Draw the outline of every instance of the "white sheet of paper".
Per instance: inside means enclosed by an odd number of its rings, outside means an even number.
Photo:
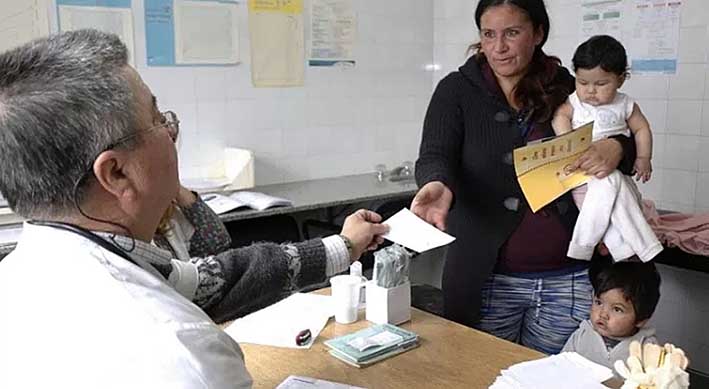
[[[334,312],[331,303],[331,296],[326,296],[307,293],[296,293],[279,302],[235,321],[225,329],[225,332],[238,342],[289,348],[310,348]],[[312,339],[310,343],[304,346],[297,346],[295,342],[296,336],[305,329],[309,329],[312,335]]]
[[[298,376],[290,376],[275,388],[278,389],[365,389],[360,387],[323,380],[308,377]]]
[[[409,210],[404,208],[382,223],[390,227],[389,232],[382,237],[420,253],[427,251],[434,248],[446,245],[454,241],[454,237],[440,230],[421,219]]]
[[[70,31],[88,28],[93,28],[105,32],[116,34],[127,47],[129,56],[129,63],[135,67],[134,43],[135,39],[134,36],[132,12],[131,8],[93,7],[61,5],[59,8],[59,22],[60,31]]]
[[[582,389],[602,389],[606,387],[600,383],[614,377],[610,369],[587,360],[576,353],[566,352],[537,360],[524,362],[514,365],[502,372],[491,388],[498,389],[538,388],[543,389],[566,389],[569,382],[574,382],[573,388]]]
[[[175,3],[175,60],[177,64],[234,64],[239,62],[238,3],[224,3],[182,0]]]
[[[14,47],[21,45],[35,39],[49,34],[50,28],[48,9],[49,0],[3,0],[0,9],[0,52],[3,52]]]

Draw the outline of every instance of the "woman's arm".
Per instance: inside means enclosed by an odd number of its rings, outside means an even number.
[[[451,74],[440,81],[432,97],[424,120],[421,144],[415,170],[417,184],[421,187],[432,181],[439,181],[452,191],[455,185],[455,177],[460,158],[463,128],[464,126],[462,112],[457,94],[460,80],[456,78],[455,74]]]
[[[632,174],[633,170],[633,165],[635,161],[636,149],[634,138],[622,135],[618,135],[594,142],[588,150],[582,155],[571,165],[571,169],[580,169],[589,175],[593,175],[599,178],[605,177],[616,169],[627,175]]]

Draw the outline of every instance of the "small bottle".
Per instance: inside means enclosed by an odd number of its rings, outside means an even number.
[[[362,263],[358,261],[354,261],[349,267],[350,275],[359,277],[365,280],[362,274]],[[360,300],[359,309],[365,308],[366,298],[365,288],[365,284],[363,282],[360,292]]]
[[[362,277],[362,266],[361,262],[357,261],[355,261],[349,266],[350,275]]]

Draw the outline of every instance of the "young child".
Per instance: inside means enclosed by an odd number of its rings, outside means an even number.
[[[616,40],[609,36],[602,35],[592,37],[577,48],[572,61],[576,77],[576,90],[556,112],[552,124],[556,134],[562,134],[589,122],[594,122],[593,141],[616,135],[635,136],[637,154],[634,167],[637,179],[646,182],[651,176],[652,137],[649,124],[639,107],[629,96],[618,91],[628,76],[627,56],[624,47]],[[636,255],[644,262],[649,261],[663,249],[644,217],[640,204],[640,194],[633,180],[616,170],[603,179],[592,178],[587,185],[577,188],[572,192],[580,211],[568,252],[569,257],[579,259],[590,259],[597,244],[602,240],[615,260],[619,261]]]
[[[613,263],[596,260],[588,273],[595,293],[590,314],[590,320],[584,320],[566,343],[562,351],[574,351],[594,362],[613,369],[613,365],[616,360],[626,360],[629,355],[629,345],[635,339],[642,345],[649,343],[657,344],[654,329],[646,325],[656,307],[660,297],[660,277],[653,263],[629,262]]]

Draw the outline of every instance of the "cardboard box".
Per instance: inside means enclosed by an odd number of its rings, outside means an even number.
[[[410,320],[411,316],[411,286],[409,282],[403,284],[393,288],[384,288],[376,285],[375,281],[370,281],[366,283],[366,319],[371,322],[379,324],[387,323],[396,325]]]

